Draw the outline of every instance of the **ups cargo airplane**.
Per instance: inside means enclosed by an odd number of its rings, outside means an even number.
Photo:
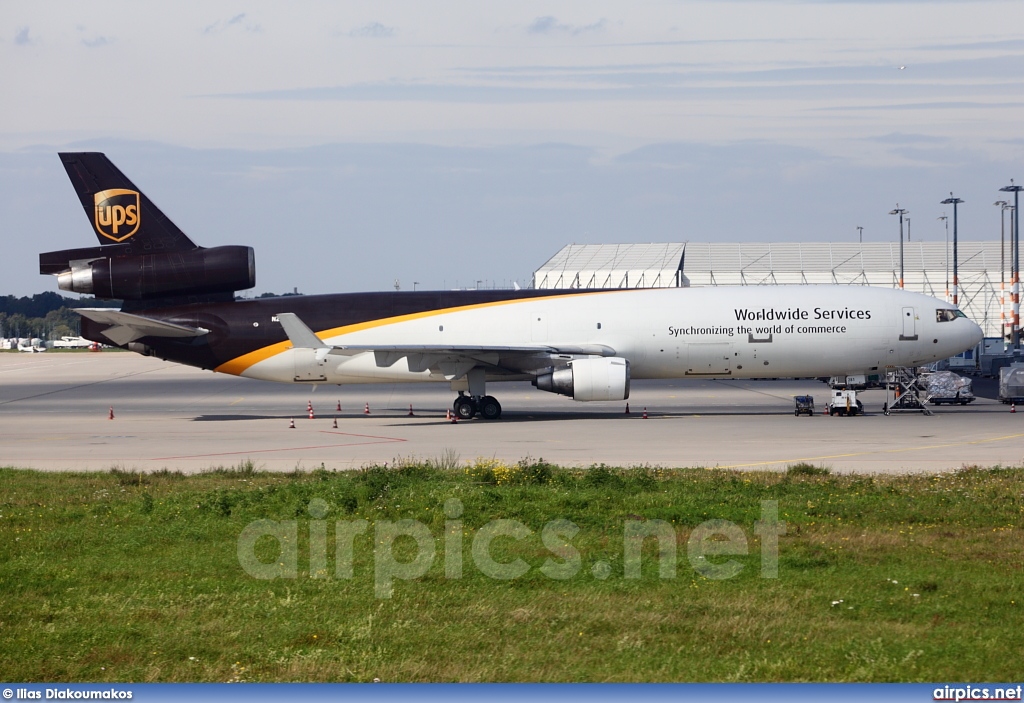
[[[539,389],[586,401],[627,400],[632,379],[811,377],[874,372],[897,366],[915,366],[946,358],[977,345],[983,331],[954,306],[934,298],[901,290],[848,285],[821,285],[603,290],[540,290],[379,292],[235,300],[235,292],[255,287],[254,251],[249,246],[198,247],[101,153],[61,153],[61,159],[101,246],[40,254],[40,273],[57,275],[59,289],[124,301],[121,309],[80,309],[84,338],[212,371],[263,380],[308,384],[446,381],[457,394],[453,408],[460,418],[498,419],[502,407],[486,390],[488,382],[529,380]]]

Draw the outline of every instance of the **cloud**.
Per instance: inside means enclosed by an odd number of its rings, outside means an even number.
[[[379,22],[373,21],[361,27],[355,28],[348,33],[348,36],[355,37],[380,38],[384,38],[393,36],[395,32],[395,28],[387,26]]]
[[[937,110],[960,109],[995,109],[1024,107],[1024,102],[1020,101],[986,102],[976,101],[926,101],[913,103],[865,104],[859,105],[837,106],[806,108],[810,112],[829,112],[883,110]]]
[[[915,47],[920,50],[994,50],[1017,51],[1024,50],[1024,40],[1013,40],[985,41],[981,42],[961,43],[934,44]]]
[[[19,29],[15,35],[14,41],[16,45],[24,46],[31,45],[35,40],[30,37],[30,30],[28,26],[26,26]]]
[[[94,38],[82,40],[82,44],[90,48],[99,48],[113,43],[113,40],[103,36],[97,36]]]
[[[257,33],[262,31],[261,25],[247,18],[246,13],[240,13],[227,20],[219,20],[203,29],[202,33],[206,35],[219,34],[233,28],[237,28],[250,33]]]
[[[962,165],[966,166],[979,163],[983,157],[978,151],[969,149],[945,147],[930,148],[905,146],[893,149],[893,153],[914,162],[922,162],[935,165]]]
[[[526,29],[527,33],[532,34],[550,35],[557,34],[569,34],[575,36],[586,32],[603,30],[608,22],[603,18],[595,23],[584,25],[573,25],[560,22],[553,16],[545,16],[534,19]]]
[[[918,144],[939,144],[948,142],[946,138],[920,134],[911,134],[895,132],[871,138],[867,140],[885,144],[901,145]]]

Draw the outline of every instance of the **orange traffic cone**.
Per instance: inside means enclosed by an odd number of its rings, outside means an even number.
[[[310,420],[315,419],[314,410],[310,407],[308,413],[308,417]]]
[[[630,410],[628,402],[627,401],[624,414],[628,415],[630,414]]]
[[[643,411],[642,418],[643,419],[648,419],[648,416],[647,409],[645,406]]]
[[[450,415],[450,420],[451,424],[457,424],[458,420],[458,414],[454,412],[453,411]]]
[[[371,414],[370,411],[368,403],[368,401],[365,405],[364,410],[364,414]]]
[[[451,420],[451,416],[452,414],[450,409],[446,410],[446,418],[445,416],[446,421],[450,421]]]
[[[411,403],[409,406],[408,416],[412,417],[414,414],[413,409]]]
[[[338,425],[337,420],[335,417],[332,424],[332,429],[338,429]]]
[[[1015,407],[1015,403],[1011,403],[1011,408],[1010,412],[1013,413],[1015,413],[1016,412]],[[111,412],[111,419],[113,419],[113,416]]]
[[[289,429],[295,429],[296,427],[294,421],[294,419],[290,419]]]
[[[308,401],[307,404],[307,412],[311,412],[312,410],[312,406],[311,401]]]
[[[108,419],[111,420],[115,419],[114,412],[112,406],[110,406],[109,411]]]
[[[341,412],[342,410],[340,402],[340,399],[337,403],[336,412]]]

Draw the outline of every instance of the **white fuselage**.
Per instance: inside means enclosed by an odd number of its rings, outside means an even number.
[[[939,299],[900,290],[846,285],[828,286],[752,286],[601,291],[588,294],[525,299],[447,309],[330,330],[316,330],[328,345],[436,345],[440,346],[603,345],[630,362],[631,378],[750,378],[805,377],[878,372],[896,366],[917,366],[953,356],[975,345],[983,338],[979,326],[962,316],[940,322],[936,310],[956,310]],[[330,356],[323,370],[325,383],[355,383],[452,380],[428,371],[411,371],[405,357],[390,366],[378,366],[373,353]],[[246,368],[240,375],[274,381],[295,381],[294,349],[282,349]]]

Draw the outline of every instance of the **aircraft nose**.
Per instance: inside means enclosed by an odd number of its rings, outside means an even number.
[[[969,320],[970,326],[968,329],[966,337],[966,342],[975,347],[977,344],[981,343],[984,337],[984,333],[981,327],[972,320]]]

